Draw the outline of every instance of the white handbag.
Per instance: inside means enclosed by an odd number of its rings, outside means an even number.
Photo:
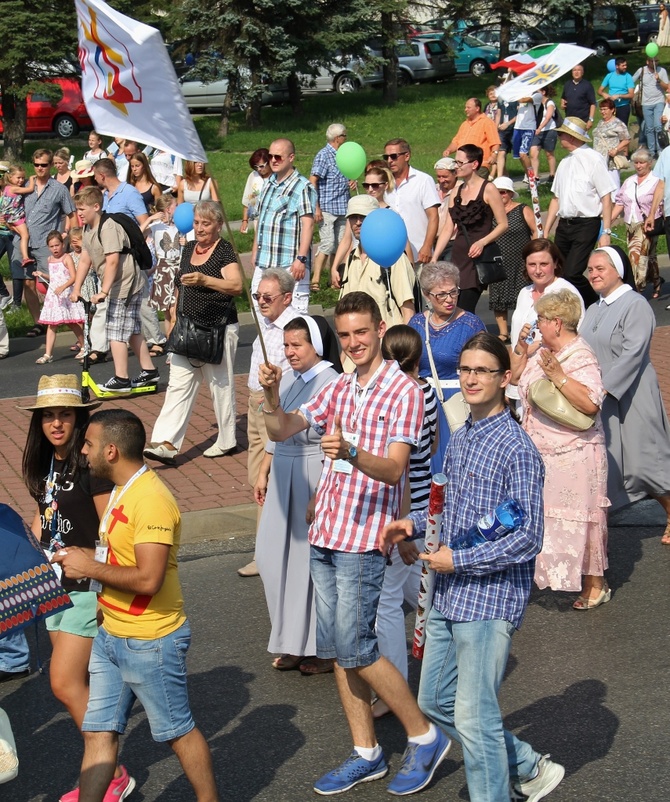
[[[8,717],[4,710],[0,707],[0,784],[10,781],[17,777],[19,764],[14,737]]]

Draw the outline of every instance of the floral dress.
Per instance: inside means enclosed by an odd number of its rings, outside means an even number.
[[[159,310],[165,311],[169,309],[176,303],[175,286],[175,276],[180,264],[181,256],[180,234],[175,225],[158,222],[150,225],[150,243],[155,256],[156,264],[151,291],[150,302],[153,307]]]
[[[55,294],[55,290],[65,284],[70,278],[70,274],[64,260],[48,261],[49,275],[49,286],[38,323],[44,325],[52,325],[57,326],[61,324],[76,323],[83,324],[85,315],[83,305],[79,302],[74,303],[69,299],[73,288],[69,287],[60,295]]]
[[[581,591],[583,575],[602,576],[607,566],[607,508],[611,505],[607,496],[607,456],[604,432],[599,413],[593,427],[586,431],[573,431],[552,420],[528,402],[529,387],[536,380],[545,377],[537,352],[530,360],[518,384],[523,410],[523,426],[542,456],[546,472],[544,488],[544,540],[542,550],[536,559],[535,582],[540,589],[549,586],[554,590]],[[601,407],[605,396],[599,365],[593,349],[579,336],[555,354],[566,375],[586,385],[590,401]]]

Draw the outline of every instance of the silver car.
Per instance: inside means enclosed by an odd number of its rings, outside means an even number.
[[[181,90],[189,110],[221,109],[225,100],[228,89],[228,79],[224,78],[206,83],[199,79],[194,77],[192,70],[179,78]],[[270,83],[263,86],[262,105],[269,105],[280,104],[288,100],[289,96],[287,85]],[[243,74],[242,77],[243,87],[246,80],[250,82],[250,76]]]

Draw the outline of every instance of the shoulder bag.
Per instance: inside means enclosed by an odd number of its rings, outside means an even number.
[[[573,431],[586,431],[594,425],[597,413],[588,415],[576,409],[556,386],[548,378],[540,378],[529,385],[528,399],[531,404],[552,420]],[[564,361],[559,358],[559,362]]]
[[[227,320],[210,326],[204,326],[197,323],[184,314],[183,307],[184,288],[182,286],[179,296],[177,316],[167,344],[166,351],[187,357],[192,367],[200,367],[204,364],[222,364],[224,345]]]
[[[631,109],[634,115],[639,118],[643,118],[642,96],[643,90],[643,80],[645,67],[643,66],[640,73],[640,82],[636,88],[631,103]]]
[[[429,324],[428,317],[430,313],[425,313],[425,340],[426,348],[431,368],[431,372],[435,391],[438,399],[441,405],[450,430],[452,434],[464,425],[470,413],[470,408],[460,390],[445,401],[442,385],[437,372],[432,353],[429,336]]]
[[[473,260],[475,264],[478,279],[479,283],[485,286],[494,283],[504,281],[507,276],[498,242],[494,241],[484,246],[483,250],[480,256]],[[458,223],[463,232],[468,248],[472,246],[465,224]]]

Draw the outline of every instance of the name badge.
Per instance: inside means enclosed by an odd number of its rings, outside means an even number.
[[[347,475],[351,475],[353,471],[353,465],[348,460],[338,459],[333,462],[332,467],[333,471],[342,473]],[[349,432],[343,430],[343,436],[346,441],[355,447],[357,447],[359,442],[359,433]]]
[[[107,563],[109,547],[97,539],[95,548],[94,559],[95,561],[103,564]],[[103,586],[101,582],[97,580],[91,579],[89,587],[90,591],[97,593],[101,593],[103,589]]]
[[[49,549],[44,549],[45,553],[49,562],[55,573],[58,580],[61,581],[62,577],[62,566],[58,563],[54,563],[53,559],[55,552]]]

